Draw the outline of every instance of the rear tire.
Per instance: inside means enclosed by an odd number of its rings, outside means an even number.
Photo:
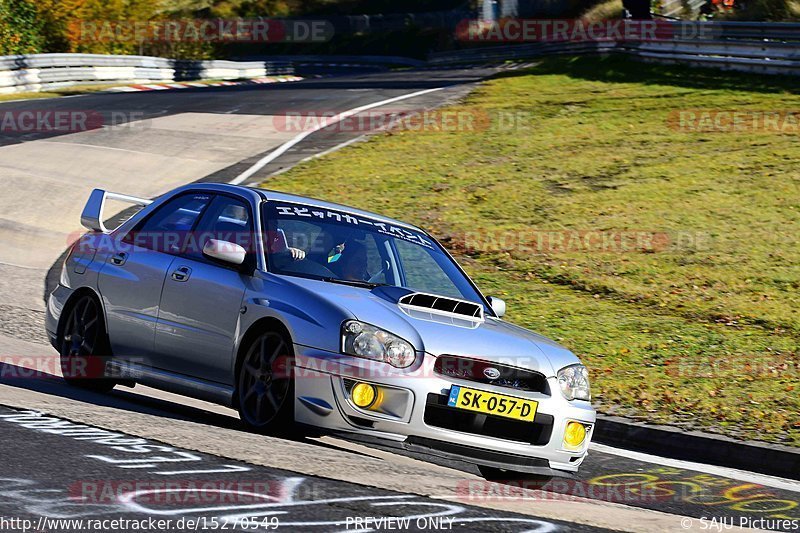
[[[276,435],[293,435],[296,431],[294,426],[294,359],[290,342],[282,333],[270,331],[258,335],[248,346],[239,367],[237,379],[237,403],[241,420],[249,430],[258,433]]]
[[[113,380],[106,378],[105,366],[111,355],[102,309],[97,299],[92,295],[87,294],[78,298],[76,302],[70,306],[66,315],[59,346],[61,369],[64,380],[70,385],[97,392],[110,392],[116,384]]]

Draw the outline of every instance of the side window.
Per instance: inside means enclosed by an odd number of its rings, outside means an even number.
[[[203,193],[190,193],[174,198],[163,205],[124,237],[125,242],[153,250],[168,253],[177,253],[184,249],[187,239],[195,224],[206,208],[211,200],[211,195]]]
[[[422,246],[399,239],[395,239],[396,248],[403,266],[407,287],[420,291],[459,299],[464,297],[438,264],[436,260],[427,249]]]
[[[267,238],[267,243],[268,253],[279,253],[284,251],[288,248],[295,248],[303,251],[311,256],[320,255],[327,252],[330,246],[321,235],[321,227],[304,221],[281,220],[274,224],[274,231],[268,232],[271,238]]]
[[[329,268],[329,253],[335,245],[333,236],[323,231],[321,226],[301,220],[279,220],[269,224],[266,239],[267,257],[272,271],[280,273],[290,273],[311,275],[324,277],[337,275]],[[294,260],[290,249],[300,250],[305,253],[304,260]]]
[[[254,254],[253,223],[250,209],[246,201],[227,196],[217,195],[206,210],[195,233],[196,239],[192,246],[186,250],[187,255],[202,257],[202,250],[206,243],[211,239],[235,243],[241,245],[250,254]]]

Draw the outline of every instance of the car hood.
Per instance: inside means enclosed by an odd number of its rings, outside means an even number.
[[[396,287],[381,287],[371,290],[364,288],[300,278],[285,278],[292,283],[304,287],[316,296],[345,310],[354,318],[384,329],[409,341],[418,349],[435,356],[452,355],[482,359],[537,371],[552,377],[561,368],[579,362],[578,358],[570,351],[547,338],[499,319],[488,317],[483,321],[464,320],[426,312],[412,312],[399,306],[397,300],[413,291]]]

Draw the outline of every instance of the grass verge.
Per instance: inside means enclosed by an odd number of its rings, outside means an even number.
[[[508,300],[509,320],[556,339],[581,356],[592,372],[594,397],[600,411],[800,447],[800,236],[800,149],[797,132],[751,131],[728,132],[686,131],[674,125],[675,114],[682,110],[792,111],[798,106],[797,85],[790,80],[632,63],[622,58],[594,58],[548,59],[532,70],[511,73],[487,82],[451,111],[489,117],[488,127],[457,131],[393,131],[299,166],[266,182],[265,186],[354,205],[419,224],[441,239],[455,254],[485,292]]]

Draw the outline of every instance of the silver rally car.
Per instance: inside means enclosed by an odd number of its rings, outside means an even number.
[[[82,224],[89,229],[67,253],[59,284],[49,297],[46,326],[49,338],[61,355],[64,378],[74,385],[99,390],[138,383],[236,408],[247,428],[264,433],[284,433],[297,428],[332,434],[415,453],[476,464],[486,474],[509,471],[545,476],[570,476],[576,472],[587,453],[594,423],[587,371],[570,351],[544,337],[503,321],[504,301],[484,296],[442,246],[425,231],[402,222],[352,208],[303,197],[234,185],[201,183],[182,187],[151,201],[95,189],[82,214]],[[115,229],[106,228],[102,211],[108,198],[143,206]]]

